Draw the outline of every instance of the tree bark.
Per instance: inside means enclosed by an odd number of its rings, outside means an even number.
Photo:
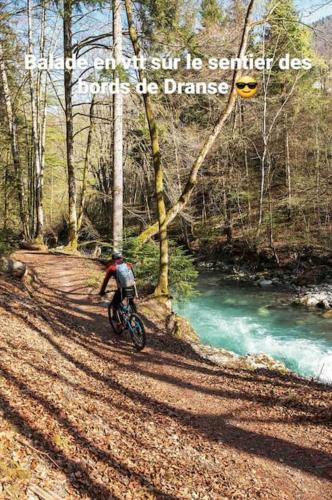
[[[166,215],[165,224],[167,225],[171,223],[188,202],[197,182],[197,175],[206,158],[234,108],[236,100],[235,85],[236,80],[241,74],[241,70],[235,69],[233,72],[231,87],[225,110],[222,112],[211,133],[206,140],[191,168],[188,180],[181,195],[176,203],[167,211]],[[247,8],[242,35],[237,57],[241,58],[244,56],[247,48],[250,29],[251,27],[249,22],[253,8],[254,0],[250,0]],[[145,242],[158,233],[158,224],[157,222],[147,228],[140,234],[139,238],[141,242]]]
[[[287,112],[285,115],[285,153],[286,159],[285,163],[286,171],[287,196],[288,204],[287,202],[288,208],[288,218],[290,222],[292,215],[292,193],[291,170],[290,159],[289,140],[288,119]]]
[[[41,152],[38,130],[38,124],[39,120],[35,82],[34,72],[31,68],[29,71],[29,81],[31,105],[31,113],[32,125],[31,130],[32,134],[33,156],[33,160],[36,186],[35,191],[36,215],[37,219],[36,224],[36,234],[35,236],[39,243],[43,243],[43,237],[44,217],[42,199],[42,173],[40,155],[40,150]],[[31,0],[27,0],[28,27],[28,51],[29,55],[33,55],[33,38],[32,15],[32,5]]]
[[[66,149],[67,163],[68,185],[68,192],[69,214],[68,220],[69,234],[69,240],[67,248],[72,251],[76,251],[78,242],[77,225],[76,200],[77,198],[75,173],[74,158],[73,122],[72,94],[73,78],[73,71],[65,67],[64,72],[65,109],[66,121]],[[65,60],[72,57],[72,18],[73,0],[64,0],[63,9],[63,34],[64,54]]]
[[[248,219],[250,229],[251,227],[251,202],[250,198],[251,194],[249,188],[250,184],[251,186],[250,179],[249,171],[248,156],[248,148],[247,141],[245,138],[244,145],[244,160],[246,176],[246,183],[247,197],[248,215]],[[240,120],[241,134],[245,133],[244,132],[245,126],[245,116],[243,103],[241,101],[240,106]]]
[[[267,78],[264,70],[263,75],[263,105],[262,128],[263,152],[261,159],[261,179],[260,186],[259,209],[259,215],[257,228],[256,235],[258,239],[261,225],[263,221],[264,211],[264,195],[265,185],[266,163],[267,151],[268,143],[268,139],[269,133],[267,129],[267,91],[268,87],[269,75]],[[265,49],[263,44],[264,51],[262,56],[265,56]]]
[[[47,117],[47,103],[48,85],[47,72],[42,70],[38,73],[38,99],[37,97],[38,112],[40,117],[40,121],[38,129],[40,152],[40,163],[41,167],[40,176],[40,204],[43,212],[43,192],[44,182],[45,160],[46,127]],[[46,16],[46,0],[42,0],[41,5],[42,12],[41,15],[40,44],[40,56],[45,58],[45,46]]]
[[[157,206],[157,215],[158,219],[157,228],[157,233],[159,230],[160,246],[160,259],[158,283],[155,291],[155,295],[161,298],[168,297],[169,293],[168,279],[169,271],[169,252],[167,228],[166,213],[166,208],[164,198],[164,184],[158,133],[158,129],[154,114],[150,94],[146,93],[143,95],[146,117],[148,122],[150,137],[153,163],[155,174],[155,190]],[[132,4],[131,0],[125,0],[126,11],[128,20],[129,32],[135,54],[139,58],[141,54],[141,50],[136,28],[134,23],[132,9]],[[140,69],[138,74],[141,82],[145,77],[144,70]]]
[[[96,94],[94,94],[91,102],[90,109],[90,121],[87,140],[85,155],[84,161],[83,172],[82,184],[80,200],[78,215],[78,219],[77,226],[79,231],[82,225],[86,197],[87,181],[87,177],[89,168],[91,147],[92,143],[93,129],[94,122],[93,118],[94,116],[94,112],[95,98]]]
[[[24,238],[28,239],[30,235],[29,230],[29,225],[25,203],[25,193],[23,181],[22,168],[20,157],[18,139],[16,120],[13,110],[11,95],[8,83],[7,71],[4,59],[2,43],[0,41],[0,67],[3,92],[5,104],[11,147],[11,151],[13,160],[16,182],[17,195],[18,199],[21,224]]]
[[[4,177],[4,197],[3,218],[3,230],[5,231],[7,230],[8,216],[8,192],[9,176],[8,172],[9,162],[9,151],[7,155],[7,160],[5,164]]]
[[[123,96],[121,92],[113,94],[113,210],[112,215],[113,251],[122,251],[123,241]],[[121,78],[122,52],[122,31],[121,8],[121,0],[113,0],[113,53],[116,64],[116,68],[114,72],[114,78]]]

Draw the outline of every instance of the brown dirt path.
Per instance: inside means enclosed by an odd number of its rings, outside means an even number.
[[[26,262],[34,272],[29,296],[18,282],[0,282],[0,498],[38,498],[38,487],[51,491],[60,498],[125,499],[157,498],[202,499],[257,499],[328,499],[332,497],[331,389],[293,376],[282,376],[267,372],[253,372],[224,369],[203,362],[183,343],[168,337],[160,324],[149,317],[148,347],[141,353],[134,352],[128,338],[116,338],[110,333],[105,308],[90,301],[86,278],[99,269],[97,264],[86,259],[37,253],[18,252],[17,258]]]

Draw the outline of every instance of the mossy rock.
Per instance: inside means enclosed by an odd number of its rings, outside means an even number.
[[[27,271],[27,266],[23,262],[17,261],[11,258],[7,258],[3,257],[0,260],[0,273],[1,273],[21,279],[26,275]]]
[[[22,249],[33,251],[48,252],[48,248],[47,245],[37,241],[29,241],[27,242],[25,241],[20,244],[20,245]]]
[[[170,332],[174,337],[182,340],[186,340],[190,342],[201,342],[198,336],[192,327],[189,321],[182,317],[174,314],[174,326]]]

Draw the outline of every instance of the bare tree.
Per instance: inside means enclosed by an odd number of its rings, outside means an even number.
[[[113,99],[113,209],[112,213],[113,229],[113,249],[121,252],[123,244],[123,94],[120,92],[114,94]],[[122,50],[122,31],[121,8],[121,0],[113,0],[113,43],[114,57],[116,64],[116,68],[114,72],[114,79],[117,77],[121,78]]]
[[[77,226],[77,220],[76,201],[77,197],[76,186],[74,158],[74,144],[73,121],[72,89],[73,87],[73,70],[65,65],[64,74],[65,107],[66,125],[66,152],[67,162],[69,215],[68,219],[69,233],[68,249],[73,251],[77,250],[78,237]],[[64,55],[65,61],[73,56],[72,41],[72,26],[73,4],[73,0],[63,0],[63,37]]]
[[[2,43],[0,40],[0,68],[3,93],[5,103],[8,126],[11,148],[16,180],[16,186],[21,222],[24,238],[28,239],[30,235],[29,227],[29,223],[26,211],[25,200],[25,193],[22,175],[22,167],[20,157],[18,138],[16,119],[13,109],[11,93],[8,83],[7,69],[5,63]]]
[[[35,191],[36,214],[37,218],[36,233],[36,239],[39,243],[43,243],[43,235],[44,217],[42,201],[42,172],[40,155],[41,151],[40,140],[40,136],[38,132],[38,125],[39,119],[38,112],[36,86],[36,82],[33,69],[29,69],[29,83],[31,103],[31,114],[32,124],[31,128],[33,151],[33,162],[36,186]],[[33,53],[33,32],[32,9],[32,0],[28,0],[27,3],[28,31],[28,52],[31,56]]]

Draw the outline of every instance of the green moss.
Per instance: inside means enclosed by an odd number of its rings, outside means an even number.
[[[0,463],[0,469],[1,475],[10,480],[15,480],[28,481],[30,478],[30,471],[27,470],[23,468],[17,463],[13,461],[10,461],[6,463]]]

